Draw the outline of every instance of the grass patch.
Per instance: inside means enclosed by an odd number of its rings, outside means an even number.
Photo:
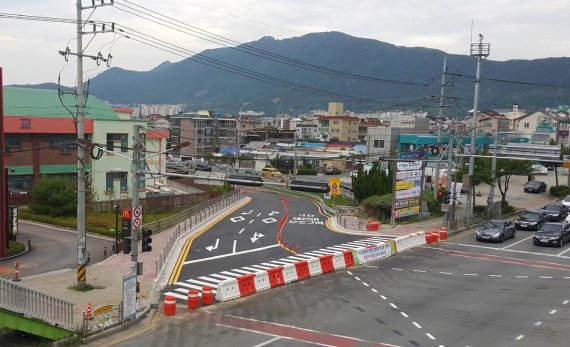
[[[9,240],[9,248],[7,248],[7,252],[6,256],[9,257],[19,254],[24,252],[25,249],[25,245],[22,243],[15,241]]]
[[[86,283],[84,286],[78,286],[77,284],[68,286],[67,288],[73,290],[81,292],[85,292],[93,290],[95,287],[92,285]]]

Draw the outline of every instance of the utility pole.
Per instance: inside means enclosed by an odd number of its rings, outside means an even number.
[[[449,141],[447,151],[448,160],[447,165],[447,179],[446,190],[453,189],[452,194],[452,198],[448,207],[448,211],[446,214],[446,218],[445,222],[446,228],[449,228],[449,222],[454,219],[455,197],[455,184],[452,183],[452,178],[451,174],[453,169],[453,160],[452,156],[454,143],[455,127],[455,120],[453,120],[451,128],[449,132]]]
[[[100,53],[96,56],[85,55],[83,51],[82,36],[85,34],[94,34],[114,31],[114,23],[109,30],[103,25],[98,29],[96,24],[93,25],[93,30],[88,32],[83,32],[84,24],[82,18],[82,10],[89,9],[94,9],[101,6],[112,5],[112,2],[105,4],[103,0],[97,5],[93,2],[91,6],[83,7],[81,0],[77,0],[76,5],[77,18],[76,29],[76,40],[77,44],[76,53],[71,53],[68,47],[59,53],[64,56],[67,62],[69,55],[75,55],[77,60],[76,66],[77,70],[76,82],[77,86],[77,116],[77,134],[78,142],[84,140],[85,136],[84,132],[85,102],[83,78],[83,58],[86,57],[96,60],[98,65],[102,61],[108,64],[111,56],[106,59]],[[86,243],[85,222],[85,201],[86,197],[85,190],[85,151],[84,146],[78,144],[78,173],[77,192],[78,196],[77,213],[77,286],[83,288],[86,283],[87,247]]]
[[[140,174],[143,166],[141,162],[143,146],[141,143],[140,134],[140,125],[136,124],[133,127],[133,159],[131,168],[132,178],[131,176],[132,202],[132,212],[139,206],[139,194]],[[138,258],[138,235],[140,230],[140,226],[137,228],[133,223],[131,233],[131,273],[137,274]]]
[[[483,43],[483,35],[479,34],[479,43],[471,43],[471,49],[470,54],[472,57],[476,57],[477,61],[475,84],[475,89],[472,126],[471,133],[469,165],[468,177],[469,183],[469,191],[466,206],[466,217],[473,215],[473,179],[475,162],[476,146],[476,133],[478,113],[479,94],[480,84],[480,68],[482,59],[488,57],[490,52],[490,43]]]
[[[492,209],[494,201],[494,192],[496,181],[496,171],[497,159],[498,143],[498,139],[499,133],[495,134],[494,143],[493,155],[492,159],[491,174],[491,183],[489,191],[488,208],[489,213],[490,217],[495,218],[499,218],[499,216],[496,216],[492,215]],[[500,212],[500,207],[499,210]]]
[[[442,74],[440,94],[439,114],[438,119],[436,122],[437,126],[437,144],[441,143],[441,131],[443,118],[444,94],[445,87],[446,81],[445,79],[446,75],[446,56],[444,56],[444,60]],[[435,184],[435,189],[433,189],[434,185],[434,182],[432,182],[432,189],[436,195],[439,183],[440,167],[441,156],[439,153],[436,157],[436,165],[434,178]],[[448,158],[450,153],[448,151]],[[451,174],[448,172],[448,176]]]
[[[297,127],[295,128],[294,137],[294,155],[293,172],[293,178],[296,178],[297,170]]]

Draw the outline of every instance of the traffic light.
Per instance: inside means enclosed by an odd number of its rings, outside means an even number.
[[[123,240],[123,253],[126,254],[130,254],[131,252],[131,240],[130,235],[129,237],[125,237]]]
[[[437,194],[437,200],[438,202],[442,202],[443,201],[444,191],[440,189],[438,189]]]
[[[447,191],[446,189],[444,193],[443,202],[444,204],[448,204],[450,203],[451,195],[451,190],[447,189]]]
[[[150,244],[152,243],[152,237],[151,239],[152,231],[151,229],[150,229],[143,228],[142,231],[142,252],[148,252],[152,251],[152,248]]]

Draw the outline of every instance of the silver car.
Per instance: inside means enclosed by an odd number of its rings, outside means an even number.
[[[479,241],[494,241],[503,242],[507,238],[514,238],[516,231],[514,223],[510,221],[500,220],[489,220],[482,225],[476,233],[476,239]]]

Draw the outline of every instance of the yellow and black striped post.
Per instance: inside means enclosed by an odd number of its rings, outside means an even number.
[[[86,282],[86,266],[83,264],[78,264],[77,267],[77,279],[78,283],[83,284]]]

